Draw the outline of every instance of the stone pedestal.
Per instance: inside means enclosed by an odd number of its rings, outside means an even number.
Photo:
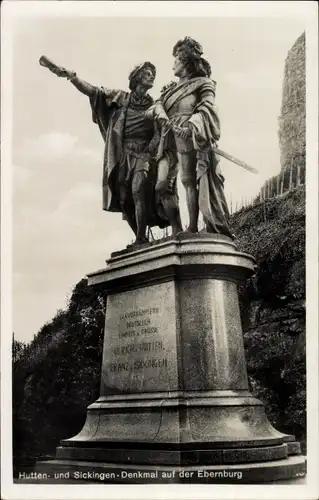
[[[61,470],[73,463],[79,469],[97,470],[123,468],[155,470],[182,467],[187,470],[202,468],[212,471],[237,469],[245,474],[244,482],[265,481],[299,476],[305,474],[305,461],[294,438],[276,431],[268,421],[262,403],[249,394],[237,289],[237,284],[254,272],[255,260],[249,255],[238,252],[230,239],[213,235],[197,234],[148,245],[131,252],[120,252],[112,256],[106,268],[89,275],[89,284],[101,288],[107,295],[107,304],[100,398],[88,407],[86,424],[78,435],[63,441],[58,449],[55,464]]]

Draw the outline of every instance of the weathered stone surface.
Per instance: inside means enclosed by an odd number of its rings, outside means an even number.
[[[286,436],[273,428],[268,421],[262,404],[254,398],[228,394],[222,398],[223,391],[219,391],[218,398],[211,395],[197,396],[190,398],[187,392],[183,392],[183,397],[173,398],[168,392],[165,399],[146,399],[143,393],[138,401],[115,401],[110,404],[105,397],[103,403],[99,401],[88,408],[87,421],[80,434],[61,442],[62,446],[84,446],[84,442],[89,446],[129,446],[139,448],[146,446],[151,448],[174,447],[178,449],[227,448],[278,445],[285,442]]]
[[[163,465],[167,464],[176,465],[202,465],[246,463],[270,460],[275,460],[287,458],[287,444],[278,445],[265,447],[218,449],[185,450],[181,450],[141,449],[102,447],[96,447],[92,448],[88,447],[59,447],[57,450],[57,459],[62,459],[86,460],[110,462],[121,464],[158,465]]]
[[[108,296],[108,306],[107,304],[104,348],[101,385],[101,396],[112,394],[142,392],[173,391],[178,389],[177,349],[176,343],[179,334],[177,330],[175,286],[173,282],[167,282],[120,293]]]
[[[181,308],[181,335],[183,366],[183,386],[187,391],[200,390],[248,390],[244,356],[238,354],[243,352],[243,343],[236,283],[230,281],[213,279],[186,280],[179,284],[179,292]]]
[[[285,64],[282,98],[281,115],[279,119],[279,137],[281,157],[281,166],[282,170],[290,166],[299,156],[303,158],[302,166],[305,167],[306,135],[306,95],[305,46],[306,42],[304,32],[296,41],[288,53]]]
[[[280,173],[266,180],[257,199],[262,200],[268,199],[286,192],[301,184],[306,184],[306,176],[305,172],[306,166],[306,37],[304,32],[299,37],[289,51],[286,58],[282,88],[282,97],[281,112],[278,119],[279,127],[278,133],[280,150],[280,163],[281,169]]]

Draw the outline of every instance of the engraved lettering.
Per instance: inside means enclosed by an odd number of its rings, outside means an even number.
[[[135,360],[134,362],[133,369],[136,370],[142,370],[148,368],[167,368],[167,362],[168,362],[167,358],[151,358],[147,359],[143,359]]]
[[[110,373],[119,374],[122,372],[131,372],[130,377],[131,382],[134,380],[139,381],[143,370],[147,370],[149,375],[147,377],[152,374],[155,381],[161,373],[157,370],[167,369],[168,365],[168,360],[165,356],[165,348],[162,340],[155,338],[159,336],[160,328],[156,324],[159,318],[155,316],[160,314],[160,307],[152,307],[142,309],[132,310],[121,314],[119,318],[120,323],[118,337],[121,341],[118,346],[113,344],[111,351],[113,358],[113,362],[108,365]],[[155,375],[157,371],[158,375]]]
[[[122,332],[119,334],[119,338],[123,338],[130,337],[138,336],[139,334],[139,332],[137,332],[134,330],[130,330],[128,331]]]
[[[122,314],[120,316],[120,320],[127,319],[148,315],[159,314],[159,308],[157,307],[153,307],[155,308],[149,308],[138,310],[136,310]]]
[[[142,320],[138,320],[127,322],[126,325],[127,328],[132,328],[136,327],[145,326],[149,325],[151,321],[150,318],[149,318]]]
[[[144,328],[141,330],[141,334],[149,334],[158,333],[158,328],[156,327],[147,327],[149,328]]]
[[[108,366],[110,367],[110,372],[115,372],[128,371],[130,368],[128,362],[122,362],[115,364],[116,363],[112,363]]]
[[[134,352],[147,352],[154,351],[156,352],[165,350],[162,341],[154,341],[152,342],[145,342],[134,344],[136,343],[125,344],[127,345],[115,346],[113,349],[113,354],[118,356],[130,354]]]

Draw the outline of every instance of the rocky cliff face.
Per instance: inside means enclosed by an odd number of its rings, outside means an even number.
[[[305,67],[305,32],[297,40],[288,53],[285,63],[282,96],[281,114],[278,120],[279,124],[278,134],[280,149],[280,172],[266,181],[262,187],[256,201],[273,197],[286,192],[305,183],[306,151],[306,90]]]
[[[305,162],[306,138],[306,90],[305,67],[305,32],[297,40],[288,53],[285,64],[282,98],[281,114],[279,118],[279,137],[281,160],[281,169],[284,170],[297,162],[303,167]]]

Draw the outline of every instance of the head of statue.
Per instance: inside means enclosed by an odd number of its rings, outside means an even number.
[[[195,40],[190,37],[186,37],[183,39],[178,41],[173,48],[173,52],[174,62],[173,67],[174,75],[180,78],[188,76],[195,77],[203,76],[210,77],[211,73],[211,67],[207,60],[202,57],[203,49],[201,45]]]
[[[134,91],[138,85],[142,86],[147,89],[149,89],[153,87],[154,82],[156,74],[156,68],[152,63],[147,61],[135,67],[131,72],[129,76],[129,86],[130,90]]]

